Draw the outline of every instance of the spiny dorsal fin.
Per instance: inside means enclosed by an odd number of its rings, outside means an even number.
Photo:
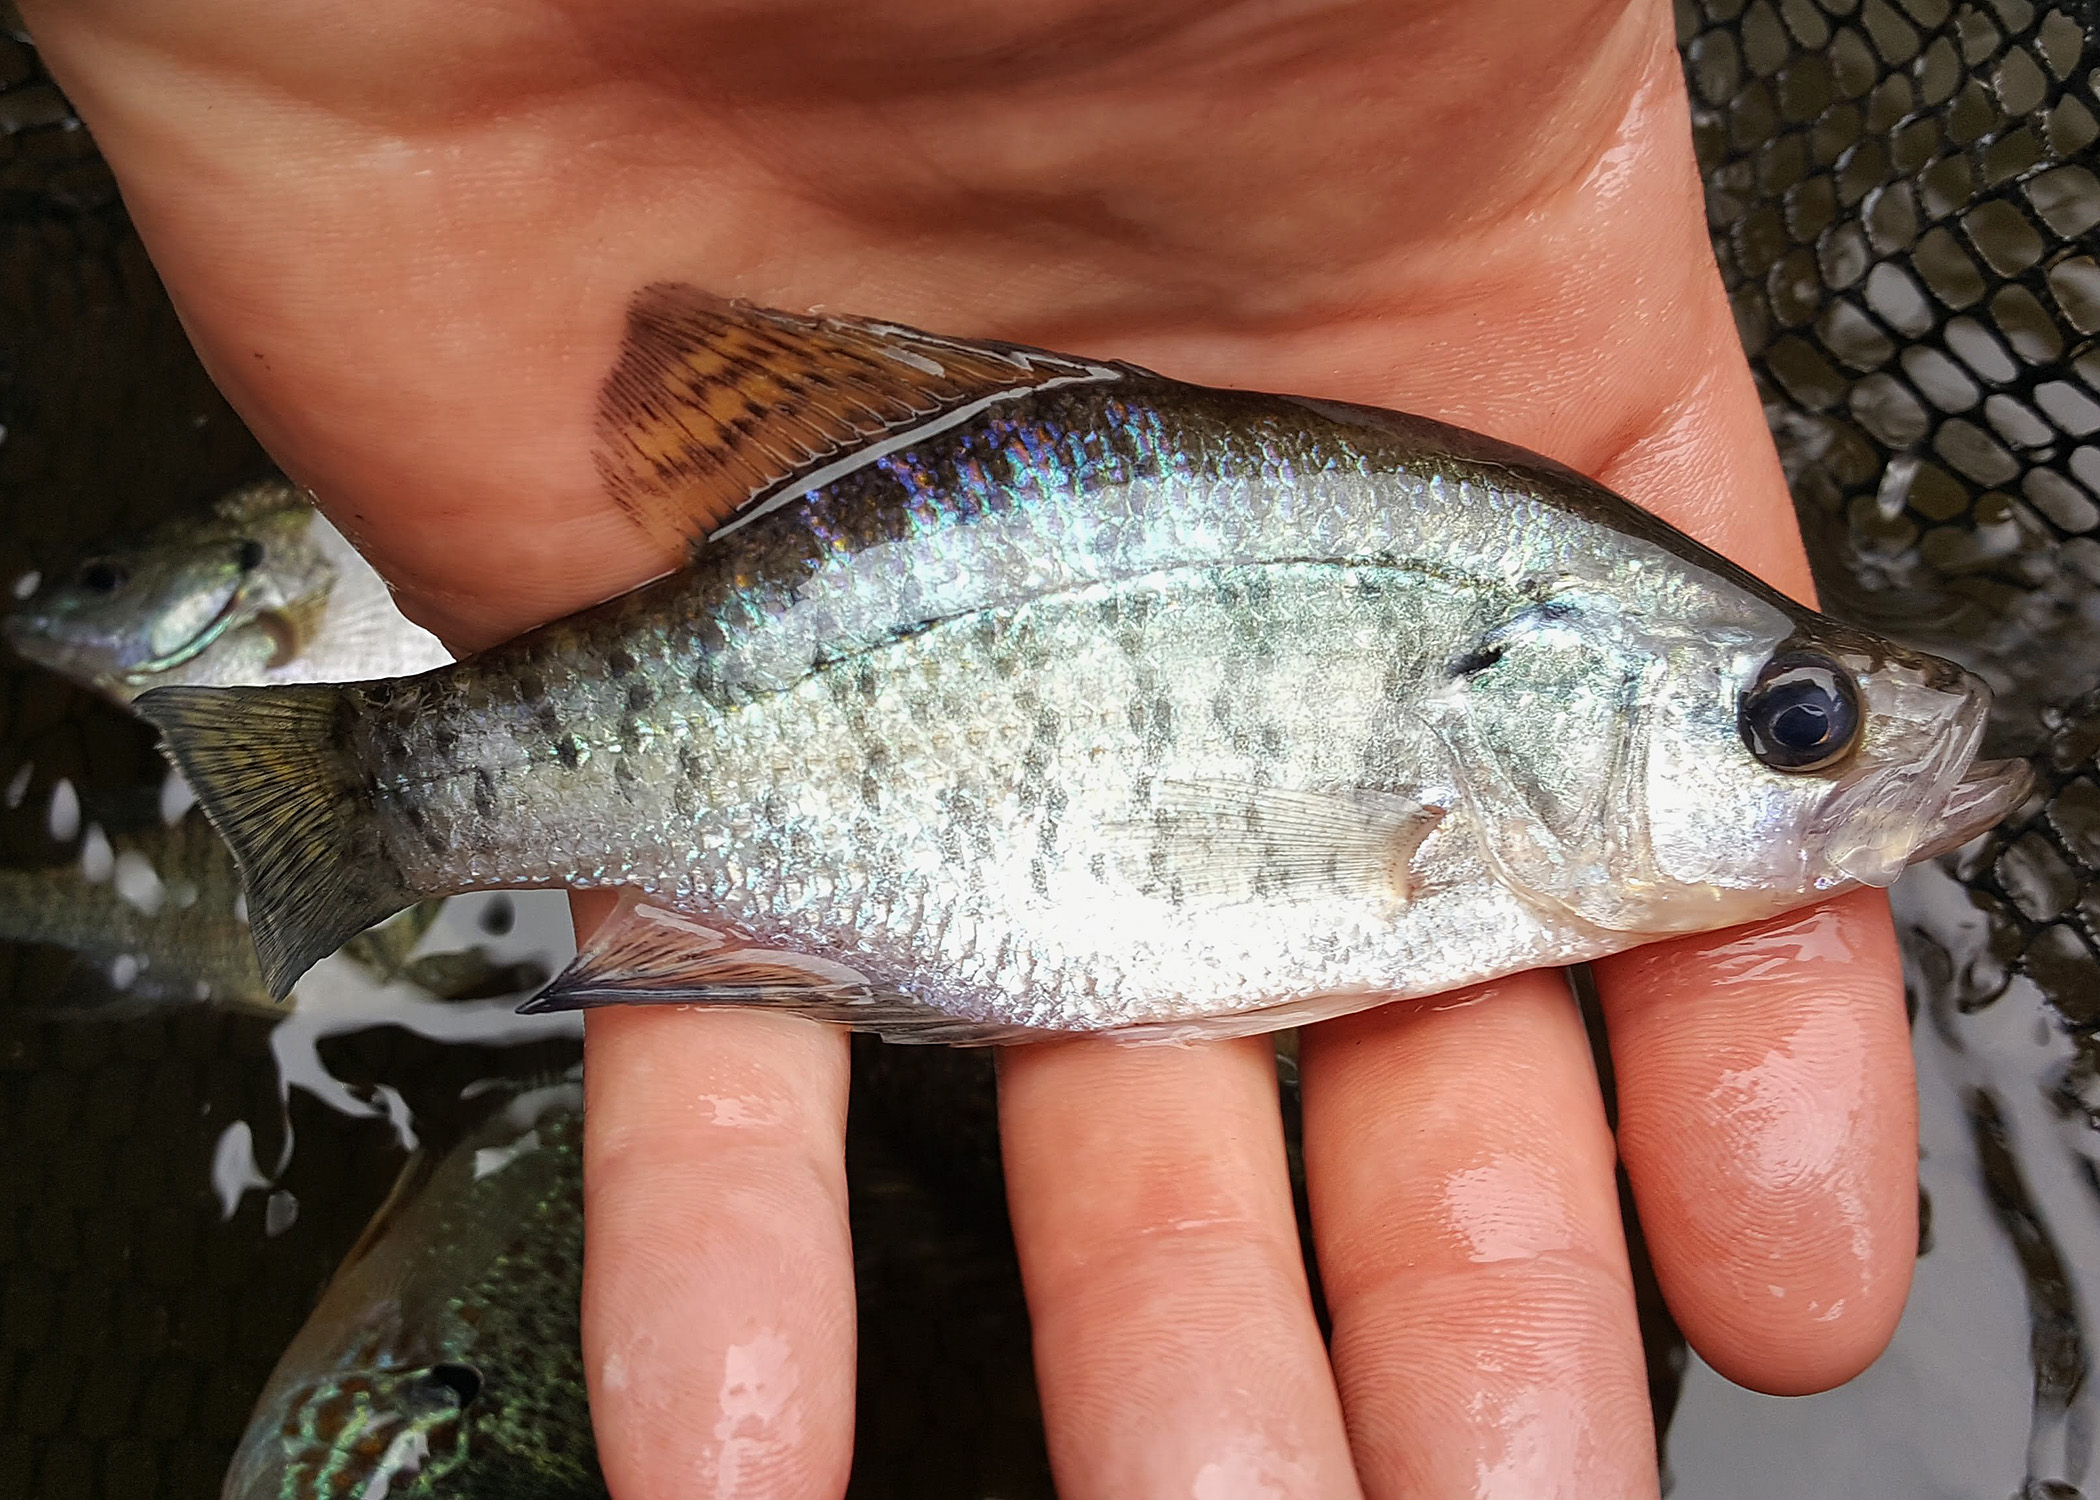
[[[687,284],[662,283],[643,288],[630,305],[622,354],[600,391],[597,466],[610,496],[657,541],[692,544],[735,521],[740,523],[890,451],[962,421],[993,402],[1067,384],[1109,382],[1139,373],[1131,366],[1082,359],[1021,346],[946,338],[893,324],[840,316],[799,315],[722,299]]]

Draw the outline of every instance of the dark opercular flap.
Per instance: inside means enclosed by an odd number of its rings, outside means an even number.
[[[966,419],[993,402],[1060,385],[1114,381],[1136,373],[1131,367],[1018,346],[943,337],[895,324],[842,316],[800,315],[726,300],[689,285],[662,282],[643,289],[631,303],[621,357],[599,392],[597,468],[610,496],[651,535],[668,545],[696,543],[736,519],[747,519],[897,448]]]

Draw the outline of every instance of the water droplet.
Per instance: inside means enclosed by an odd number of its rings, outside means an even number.
[[[288,1230],[297,1221],[298,1205],[296,1197],[288,1191],[279,1189],[270,1194],[265,1203],[264,1218],[264,1231],[267,1237],[274,1238]]]
[[[78,836],[80,829],[80,805],[77,793],[69,779],[61,777],[52,788],[47,819],[47,830],[54,841],[69,843]]]
[[[261,1174],[255,1162],[251,1129],[245,1121],[235,1121],[222,1131],[214,1148],[210,1177],[222,1209],[222,1219],[231,1220],[238,1208],[241,1199],[249,1189],[269,1187],[269,1180]]]
[[[32,596],[41,584],[41,574],[39,570],[31,569],[17,576],[11,586],[12,596],[18,600],[25,600]],[[4,428],[0,428],[0,434],[4,434]]]
[[[128,850],[116,856],[114,868],[115,889],[120,898],[144,914],[153,916],[161,909],[166,895],[165,888],[151,862],[144,854],[134,850]]]
[[[170,769],[162,784],[159,797],[159,812],[164,825],[172,826],[181,820],[196,803],[196,796],[178,770]]]
[[[99,824],[90,824],[81,844],[80,865],[83,877],[93,884],[111,879],[115,869],[115,857],[106,835]]]
[[[6,786],[4,799],[6,807],[11,810],[20,807],[25,800],[34,772],[34,761],[27,761],[20,766]]]

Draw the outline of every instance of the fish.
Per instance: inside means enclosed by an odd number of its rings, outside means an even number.
[[[265,978],[276,990],[350,933],[412,901],[451,891],[550,884],[626,890],[621,911],[532,1006],[665,1002],[778,1008],[906,1040],[990,1044],[1085,1031],[1176,1038],[1257,1033],[1777,913],[1855,885],[1887,886],[1911,860],[1963,844],[2021,800],[2029,771],[1978,757],[1990,691],[1962,668],[1821,616],[1600,485],[1533,452],[1421,417],[1327,400],[1190,385],[1124,363],[930,334],[883,321],[767,310],[670,283],[639,292],[600,401],[597,464],[608,494],[647,536],[689,549],[683,568],[459,663],[409,678],[325,687],[160,689],[137,702],[242,864]]]
[[[8,642],[23,658],[81,683],[125,706],[152,686],[180,683],[221,685],[340,681],[416,673],[452,660],[442,643],[402,615],[382,579],[315,508],[310,495],[280,476],[228,490],[201,514],[176,516],[139,535],[114,541],[37,585],[0,624]]]
[[[583,1253],[581,1084],[567,1080],[519,1092],[447,1153],[413,1155],[388,1199],[344,1262],[269,1377],[223,1483],[222,1500],[331,1500],[340,1496],[474,1500],[598,1500],[606,1494],[591,1430],[580,1342],[579,1306]]]
[[[108,829],[91,824],[79,854],[65,865],[0,869],[0,942],[45,944],[70,951],[102,977],[106,992],[91,998],[68,992],[64,1008],[98,1012],[168,1003],[202,1002],[281,1017],[289,1007],[264,984],[249,931],[242,881],[231,852],[200,812],[191,809],[168,822],[152,819]],[[535,961],[503,961],[482,944],[427,954],[415,951],[442,911],[442,901],[422,902],[352,938],[339,951],[375,984],[405,982],[443,1000],[474,1000],[521,993],[544,981],[547,970]]]
[[[319,1500],[370,1495],[415,1500],[603,1500],[579,1345],[582,1254],[581,1087],[565,1081],[521,1090],[444,1154],[418,1151],[269,1377],[230,1465],[221,1500]],[[953,1109],[987,1119],[993,1110],[991,1070],[968,1067],[971,1053],[918,1051],[871,1078],[857,1068],[847,1156],[857,1299],[860,1409],[851,1495],[892,1493],[901,1474],[922,1494],[1051,1495],[1020,1276],[1002,1214],[999,1160],[919,1127]]]
[[[243,912],[241,878],[230,851],[199,812],[191,811],[169,826],[153,820],[109,833],[92,827],[80,856],[60,867],[0,869],[0,942],[48,944],[72,952],[101,975],[108,987],[101,1004],[209,1001],[237,1008],[277,1013],[283,1011],[264,984]]]

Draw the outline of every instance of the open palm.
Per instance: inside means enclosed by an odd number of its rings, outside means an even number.
[[[1590,472],[1787,589],[1808,588],[1788,503],[1706,245],[1667,4],[1218,0],[793,0],[758,7],[731,0],[49,0],[23,9],[121,179],[129,205],[212,372],[273,452],[399,587],[409,611],[461,647],[478,647],[640,581],[673,561],[606,497],[592,464],[594,406],[635,288],[673,278],[770,305],[845,311],[1136,361],[1176,377],[1398,406],[1489,431]],[[1300,1264],[1266,1042],[1139,1050],[1091,1040],[1010,1050],[1000,1072],[1009,1186],[1058,1481],[1067,1496],[1652,1495],[1653,1447],[1606,1121],[1581,1022],[1557,973],[1316,1026],[1302,1039],[1307,1171],[1333,1345],[1322,1344]],[[629,1011],[589,1019],[587,1355],[604,1468],[616,1496],[825,1496],[842,1489],[851,1451],[853,1330],[842,1155],[847,1051],[839,1034],[778,1016]],[[1726,1374],[1771,1391],[1807,1391],[1849,1377],[1882,1347],[1901,1306],[1915,1243],[1914,1120],[1901,994],[1884,908],[1866,893],[1754,929],[1655,945],[1597,966],[1620,1087],[1618,1141],[1672,1308],[1697,1349]]]

